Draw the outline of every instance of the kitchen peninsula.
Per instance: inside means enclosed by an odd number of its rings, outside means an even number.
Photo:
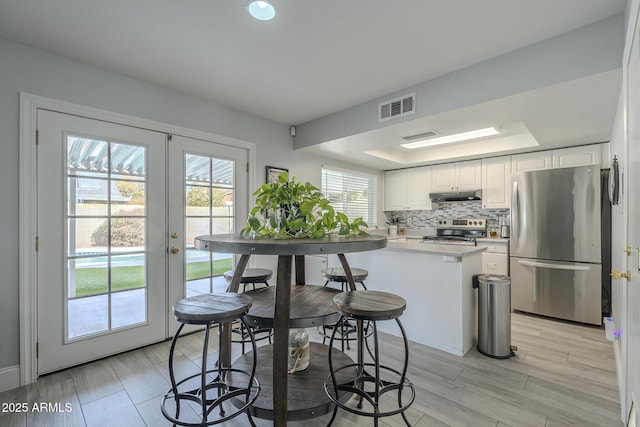
[[[472,286],[472,275],[481,273],[484,247],[422,243],[419,239],[389,239],[387,247],[378,251],[347,254],[350,266],[368,269],[367,289],[394,293],[406,299],[407,307],[401,320],[410,340],[457,355],[462,356],[476,343],[477,315],[476,293]],[[389,322],[381,322],[377,325],[381,331],[398,334]],[[337,258],[329,257],[329,267],[340,266]]]

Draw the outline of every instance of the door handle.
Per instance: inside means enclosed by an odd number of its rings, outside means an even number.
[[[172,254],[178,254],[180,252],[180,248],[176,246],[172,246],[170,250]]]
[[[518,191],[518,182],[513,180],[512,189],[512,210],[513,218],[517,219],[511,223],[512,226],[514,226],[512,230],[515,236],[519,234],[519,224],[523,221],[519,217],[519,211],[520,209],[518,197],[519,196]]]
[[[617,270],[612,270],[610,275],[612,279],[618,279],[625,278],[628,282],[631,278],[631,274],[629,270],[626,271],[628,272],[621,272]]]
[[[545,268],[565,270],[582,271],[588,271],[591,267],[587,265],[567,265],[539,262],[523,260],[518,260],[519,264],[528,266]]]

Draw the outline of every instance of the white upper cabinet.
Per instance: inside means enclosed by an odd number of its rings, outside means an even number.
[[[432,166],[432,185],[431,192],[445,192],[450,191],[455,189],[455,176],[456,170],[454,164],[444,164],[440,165]]]
[[[511,156],[512,165],[511,168],[512,173],[534,171],[539,170],[552,169],[553,165],[552,160],[552,151],[540,151],[542,152],[537,152]]]
[[[389,211],[412,210],[428,210],[432,209],[431,202],[428,196],[431,185],[431,167],[420,167],[416,168],[388,171],[384,173],[384,210]]]
[[[384,211],[394,211],[403,210],[406,205],[406,170],[394,170],[392,171],[388,171],[384,173]]]
[[[511,208],[511,193],[510,189],[511,175],[511,168],[512,164],[510,155],[505,157],[491,158],[482,160],[482,207],[486,209]]]
[[[432,166],[432,181],[431,192],[442,192],[457,191],[476,190],[481,188],[481,161],[472,161]]]
[[[553,150],[553,169],[591,165],[601,165],[601,145],[598,144],[583,146],[566,148]]]
[[[457,187],[458,190],[476,190],[481,188],[481,161],[475,161],[456,163],[458,180]]]
[[[406,202],[408,210],[431,210],[432,208],[429,193],[431,190],[431,186],[432,174],[431,167],[420,167],[420,168],[407,169],[407,189]]]

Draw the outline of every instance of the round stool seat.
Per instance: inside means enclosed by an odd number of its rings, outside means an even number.
[[[336,282],[346,282],[347,280],[346,272],[343,268],[336,267],[322,270],[322,275],[326,280]],[[368,271],[364,269],[356,268],[352,268],[351,270],[354,282],[361,282],[368,278]]]
[[[207,324],[213,322],[220,323],[238,318],[248,312],[252,305],[252,299],[248,296],[244,294],[230,293],[220,293],[218,294],[203,294],[183,299],[177,302],[173,306],[173,313],[177,320],[182,323],[197,324]]]
[[[366,290],[359,290],[348,292],[342,292],[333,297],[333,301],[339,311],[346,314],[355,319],[368,320],[377,320],[394,319],[400,317],[406,307],[406,302],[404,298],[387,292]]]
[[[272,278],[272,272],[270,269],[260,268],[248,268],[244,270],[240,283],[247,284],[245,283],[264,282]],[[230,270],[223,273],[223,275],[226,281],[230,282],[232,281],[235,270]]]

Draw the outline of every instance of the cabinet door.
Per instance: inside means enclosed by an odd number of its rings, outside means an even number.
[[[410,210],[431,210],[432,208],[430,199],[428,194],[431,190],[431,167],[420,167],[418,168],[407,169],[406,182],[406,208]]]
[[[482,159],[482,202],[483,208],[511,208],[511,193],[510,189],[511,177],[511,156],[505,157]]]
[[[592,145],[553,150],[552,154],[553,160],[553,169],[560,168],[594,165],[600,165],[601,161],[601,148],[599,143]]]
[[[395,170],[393,171],[388,171],[384,173],[384,211],[394,211],[405,210],[406,206],[406,170]]]
[[[455,164],[444,164],[442,165],[437,165],[432,167],[432,183],[431,192],[449,192],[456,189],[457,184],[456,179],[456,168]]]
[[[483,272],[485,274],[489,274],[508,275],[509,271],[509,259],[507,254],[494,253],[482,252]]]
[[[456,190],[476,190],[481,188],[481,161],[471,161],[467,162],[456,163],[456,173],[457,177]]]
[[[538,170],[552,169],[552,155],[551,151],[542,151],[544,152],[530,153],[519,155],[512,155],[512,173],[533,171]]]

